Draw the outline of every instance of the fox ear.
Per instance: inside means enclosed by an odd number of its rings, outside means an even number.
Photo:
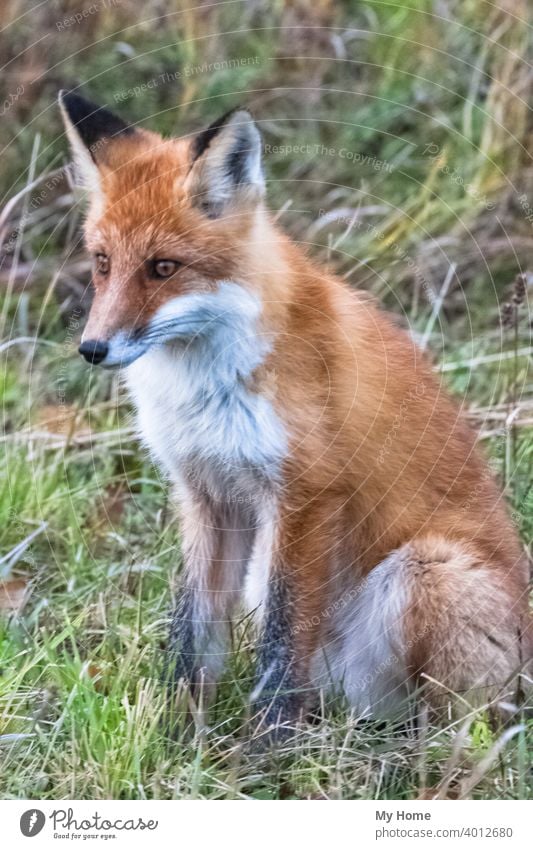
[[[137,131],[126,124],[118,117],[111,112],[72,92],[60,91],[58,99],[66,131],[73,153],[77,175],[82,185],[91,190],[97,190],[99,186],[99,166],[104,160],[105,143],[118,135],[133,134]]]
[[[249,112],[244,109],[237,109],[223,116],[197,135],[191,145],[192,166],[186,181],[186,187],[195,205],[201,208],[211,218],[220,217],[228,205],[234,202],[253,204],[258,202],[264,194],[265,186],[261,163],[261,136]]]

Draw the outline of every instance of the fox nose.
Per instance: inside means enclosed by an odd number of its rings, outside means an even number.
[[[96,340],[87,340],[89,341],[82,342],[79,347],[79,353],[90,363],[95,364],[99,364],[106,358],[109,348],[108,343]]]

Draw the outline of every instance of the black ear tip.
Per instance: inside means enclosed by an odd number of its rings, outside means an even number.
[[[87,99],[77,94],[73,91],[69,89],[61,89],[58,94],[58,101],[67,107],[74,104],[82,102],[88,105],[89,101]],[[92,108],[98,108],[95,103]]]
[[[105,108],[98,105],[73,91],[61,90],[58,95],[59,102],[71,122],[76,128],[81,138],[88,147],[103,138],[110,138],[117,135],[135,133],[134,129],[130,127],[120,118]]]
[[[60,103],[64,108],[71,119],[75,124],[95,114],[105,111],[100,106],[80,95],[70,90],[60,90],[58,98]]]
[[[193,162],[201,156],[207,149],[213,140],[224,127],[240,113],[243,117],[242,124],[251,124],[256,125],[252,114],[248,108],[243,106],[238,106],[231,109],[218,118],[196,136],[192,143],[191,149],[192,159]]]
[[[241,119],[236,122],[246,124],[255,123],[255,119],[250,109],[246,106],[240,105],[234,107],[225,113],[210,126],[221,127],[226,125],[231,121],[238,119]]]

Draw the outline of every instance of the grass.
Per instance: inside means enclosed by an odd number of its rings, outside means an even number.
[[[374,293],[427,343],[450,388],[461,399],[511,503],[513,518],[529,554],[533,532],[533,396],[528,262],[533,244],[532,217],[531,116],[526,100],[532,68],[525,0],[506,0],[507,15],[488,2],[334,2],[255,4],[230,2],[187,12],[172,10],[164,20],[158,2],[101,4],[80,23],[68,23],[73,4],[52,1],[27,14],[27,5],[15,0],[2,6],[0,43],[8,64],[3,82],[0,192],[6,204],[0,231],[0,390],[2,406],[0,501],[0,795],[4,798],[415,798],[438,788],[441,796],[461,794],[482,798],[532,798],[532,730],[526,723],[501,737],[479,712],[467,722],[413,731],[367,724],[332,704],[274,756],[252,757],[243,745],[254,644],[244,624],[235,630],[235,654],[210,719],[210,733],[168,742],[160,726],[163,702],[158,673],[172,591],[180,570],[179,533],[168,506],[165,483],[132,438],[127,400],[113,378],[88,371],[74,353],[87,306],[88,265],[80,242],[81,208],[58,169],[66,161],[66,146],[54,101],[58,89],[84,82],[88,94],[130,119],[172,134],[192,131],[241,101],[251,105],[263,128],[270,203],[288,232],[349,281]],[[519,304],[512,304],[518,274],[525,274],[526,290]]]

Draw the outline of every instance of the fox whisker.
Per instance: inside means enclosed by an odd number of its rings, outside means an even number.
[[[167,335],[175,329],[179,330],[185,326],[190,327],[202,327],[206,324],[204,320],[190,320],[174,321],[165,322],[152,326],[148,332],[140,332],[133,334],[130,341],[142,342],[151,341],[160,337],[168,337]]]

